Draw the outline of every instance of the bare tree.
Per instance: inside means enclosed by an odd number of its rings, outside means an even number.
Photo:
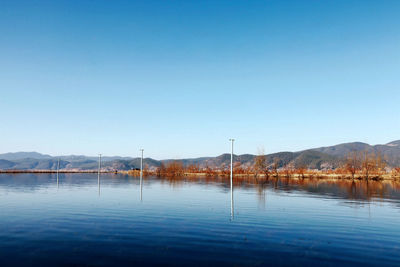
[[[234,165],[234,170],[235,174],[244,174],[245,172],[244,168],[240,162],[235,162]]]
[[[273,167],[273,172],[274,172],[276,177],[278,177],[278,175],[279,161],[280,161],[279,158],[275,157],[273,162],[272,169]]]
[[[346,171],[347,171],[352,175],[352,179],[354,180],[355,174],[359,171],[361,170],[361,159],[360,154],[356,151],[351,151],[347,156],[345,166]]]
[[[392,169],[392,173],[391,174],[395,181],[397,177],[400,176],[400,167],[396,167]]]
[[[292,165],[289,163],[285,165],[284,170],[285,176],[286,178],[290,178],[290,177],[292,170]]]
[[[156,172],[158,176],[175,177],[184,175],[184,170],[183,163],[179,161],[173,161],[168,163],[166,164],[168,165],[161,164],[159,168],[158,168]]]
[[[258,174],[264,172],[266,168],[266,158],[264,153],[264,149],[263,148],[259,148],[258,150],[258,154],[255,158],[254,169],[254,175],[257,180],[257,178]]]
[[[165,163],[161,163],[160,165],[156,170],[156,175],[159,177],[164,176],[166,172],[166,168],[164,164]]]
[[[376,165],[376,169],[378,178],[381,178],[382,175],[386,173],[386,162],[383,156],[382,156],[381,152],[378,151],[375,158]]]
[[[270,174],[270,170],[268,166],[266,166],[264,170],[264,175],[267,180],[269,179]]]
[[[363,169],[366,180],[368,180],[371,173],[372,172],[375,170],[376,166],[375,159],[375,155],[374,153],[370,153],[366,150],[367,151],[364,151],[362,162],[362,169]]]
[[[301,178],[304,179],[305,177],[305,173],[307,169],[306,165],[304,164],[300,164],[296,169],[296,171]]]
[[[200,169],[199,164],[192,164],[188,165],[185,169],[185,173],[186,172],[191,174],[198,173]]]
[[[207,165],[204,170],[206,174],[206,177],[211,177],[216,175],[216,174],[215,170],[214,170]]]

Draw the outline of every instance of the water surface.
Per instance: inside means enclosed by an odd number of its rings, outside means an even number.
[[[141,190],[138,178],[121,175],[102,175],[99,187],[97,174],[60,174],[58,184],[55,174],[22,174],[14,175],[0,174],[0,265],[117,265],[140,264],[201,265],[215,264],[222,265],[356,265],[400,265],[400,186],[393,182],[364,182],[273,179],[256,183],[236,180],[234,188],[234,213],[232,217],[229,182],[222,179],[167,179],[145,178]]]

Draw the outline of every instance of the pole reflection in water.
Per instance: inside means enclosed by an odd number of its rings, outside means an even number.
[[[98,194],[100,197],[100,174],[98,177]]]
[[[231,198],[231,217],[233,220],[234,216],[233,195],[233,144],[235,139],[229,139],[231,142],[231,157],[230,176],[230,180]]]
[[[142,197],[143,185],[142,176],[140,179],[140,201],[142,201]]]
[[[59,171],[60,163],[60,159],[58,159],[57,168],[57,189],[59,189]]]
[[[259,206],[261,208],[264,210],[265,210],[266,204],[266,189],[264,188],[264,184],[261,184],[257,186],[257,191]]]
[[[234,217],[234,213],[233,198],[233,187],[231,187],[231,218],[233,221]]]
[[[101,154],[99,154],[99,158],[98,169],[98,194],[100,197],[100,179],[101,163]]]
[[[141,153],[140,171],[140,201],[142,201],[142,193],[143,177],[143,153],[144,149],[140,149]]]

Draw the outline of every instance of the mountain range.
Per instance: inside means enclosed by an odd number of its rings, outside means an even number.
[[[280,152],[266,155],[266,161],[269,166],[276,162],[280,168],[288,164],[295,166],[303,166],[312,169],[332,169],[336,168],[342,164],[345,157],[352,151],[359,151],[380,152],[384,157],[389,167],[395,167],[400,166],[400,140],[381,145],[371,145],[360,142],[345,143],[332,146],[316,148],[295,152]],[[92,170],[98,168],[98,158],[80,155],[61,156],[57,157],[35,152],[17,152],[0,154],[0,170],[56,170],[58,159],[60,159],[60,169],[75,170]],[[115,156],[113,157],[102,157],[102,167],[109,170],[127,170],[139,168],[140,164],[140,158],[122,157]],[[216,157],[206,157],[183,159],[179,160],[186,166],[191,164],[195,164],[201,167],[220,168],[227,168],[230,163],[230,154],[223,154]],[[235,155],[234,160],[247,167],[254,164],[254,159],[258,155],[244,154],[242,155]],[[162,163],[167,163],[173,161],[173,159],[161,160],[157,160],[150,158],[145,158],[143,163],[153,170]]]

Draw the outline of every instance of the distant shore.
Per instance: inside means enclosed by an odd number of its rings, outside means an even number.
[[[242,174],[244,173],[233,173],[234,177],[238,180],[255,180],[259,181],[277,178],[294,179],[310,179],[351,180],[355,180],[394,181],[400,181],[400,175],[394,175],[390,173],[383,174],[377,175],[371,175],[367,178],[362,174],[356,174],[353,179],[352,174],[344,173],[328,173],[320,171],[320,172],[293,173],[288,174],[284,172],[280,172],[266,176],[265,174],[259,174],[255,175],[254,173]],[[218,173],[196,172],[194,173],[190,172],[186,172],[175,174],[165,173],[161,175],[153,172],[146,172],[146,171],[142,174],[145,176],[155,176],[167,178],[175,177],[176,178],[194,177],[207,179],[218,178],[228,178],[231,176],[227,173]],[[135,177],[139,177],[141,171],[127,171],[123,170],[118,172],[118,173],[130,175]]]
[[[391,181],[400,181],[400,175],[394,175],[390,173],[376,175],[372,175],[367,178],[362,174],[357,174],[353,177],[347,173],[336,173],[316,172],[294,173],[289,174],[281,172],[269,175],[249,173],[248,174],[238,173],[234,173],[234,177],[240,180],[244,179],[257,180],[265,180],[277,178],[312,179],[323,179],[346,180],[365,180],[384,181],[382,180]],[[199,172],[167,173],[160,175],[154,172],[144,171],[142,176],[156,176],[165,178],[169,178],[173,177],[177,178],[194,177],[207,179],[218,178],[229,178],[229,173],[215,173]],[[57,173],[57,170],[0,170],[0,174],[21,174],[25,173],[42,174],[53,174]],[[99,173],[106,174],[122,174],[129,175],[133,177],[140,177],[140,171],[136,170],[103,170]],[[59,170],[58,173],[66,174],[83,173],[90,173],[97,174],[99,170]]]
[[[57,170],[0,170],[0,174],[2,173],[6,174],[27,173],[57,173]],[[98,173],[98,171],[96,170],[59,170],[58,173]],[[99,173],[118,173],[118,171],[102,171]]]

